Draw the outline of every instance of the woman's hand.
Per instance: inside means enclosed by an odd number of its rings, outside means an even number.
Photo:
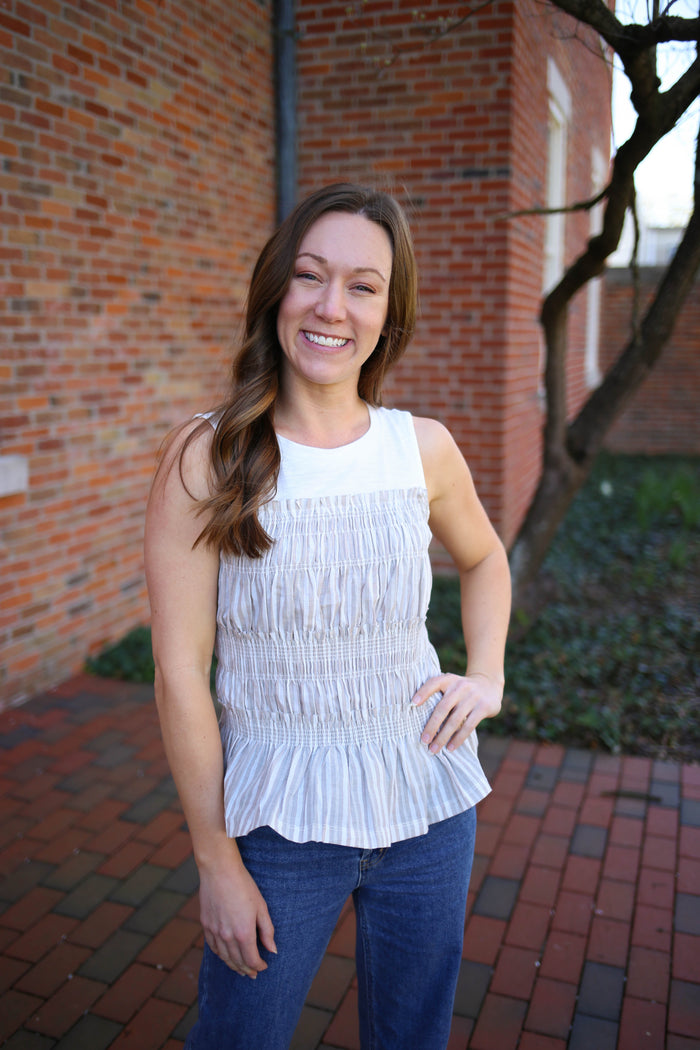
[[[260,954],[257,940],[270,952],[277,953],[274,937],[274,928],[265,902],[255,882],[242,863],[236,849],[229,865],[218,864],[215,869],[200,868],[200,917],[207,945],[235,972],[255,979],[258,973],[268,968]]]
[[[444,694],[435,707],[421,736],[421,742],[427,745],[430,752],[436,755],[445,745],[448,751],[454,750],[462,744],[482,719],[495,716],[500,711],[503,691],[503,681],[491,677],[482,672],[472,672],[463,677],[453,674],[445,674],[429,678],[414,695],[413,702],[418,707],[439,690]]]

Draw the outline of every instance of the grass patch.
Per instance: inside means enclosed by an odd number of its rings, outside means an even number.
[[[515,625],[506,651],[506,696],[503,713],[488,726],[493,733],[624,753],[700,761],[700,461],[603,455],[575,500],[547,556],[542,572],[542,607],[535,623]],[[459,599],[456,580],[436,579],[428,625],[445,669],[463,671],[465,656],[458,629]]]
[[[574,502],[550,550],[542,570],[542,609],[532,624],[516,624],[507,648],[507,686],[503,713],[488,725],[490,733],[632,754],[700,761],[700,460],[665,457],[651,458],[602,455]],[[445,670],[463,673],[466,658],[461,635],[458,585],[455,579],[436,578],[428,619],[429,631]],[[88,662],[88,670],[98,675],[142,682],[154,680],[149,628],[141,626]]]

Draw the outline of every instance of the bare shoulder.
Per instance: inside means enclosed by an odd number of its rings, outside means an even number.
[[[170,490],[181,488],[195,501],[206,499],[211,493],[211,446],[214,434],[213,426],[205,418],[195,418],[176,427],[166,438],[161,449],[153,486],[153,490],[162,494]]]
[[[414,417],[415,430],[429,494],[431,499],[439,496],[446,486],[450,486],[459,478],[464,479],[469,478],[469,470],[460,450],[450,432],[444,425],[437,420],[425,417]]]
[[[437,420],[426,417],[413,416],[413,421],[421,455],[430,455],[444,453],[450,445],[454,445],[454,441],[448,429]]]

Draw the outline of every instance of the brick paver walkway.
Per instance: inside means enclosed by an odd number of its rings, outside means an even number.
[[[495,790],[480,806],[477,849],[450,1050],[689,1050],[700,1047],[700,768],[482,737],[482,757]],[[0,1044],[10,1050],[177,1050],[196,1012],[196,980],[202,940],[197,918],[196,877],[182,816],[163,755],[151,689],[81,677],[0,717]],[[359,1049],[355,1004],[352,913],[349,907],[342,917],[304,1010],[292,1050]]]

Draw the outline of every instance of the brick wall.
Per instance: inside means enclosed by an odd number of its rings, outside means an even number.
[[[700,279],[697,279],[677,320],[670,340],[657,363],[611,430],[605,443],[608,448],[617,452],[644,454],[675,454],[700,455],[700,303]],[[625,269],[610,269],[606,275],[605,284],[602,343],[606,365],[616,357],[629,340],[632,330],[633,291],[629,271]],[[662,273],[660,269],[648,267],[640,271],[639,308],[640,318],[653,295]]]
[[[572,21],[532,0],[509,3],[497,0],[458,24],[454,4],[440,0],[348,3],[344,0],[298,0],[299,66],[300,175],[302,192],[335,179],[352,179],[387,186],[407,207],[414,231],[421,278],[421,311],[417,337],[387,385],[386,402],[439,418],[450,428],[468,458],[486,506],[506,541],[512,540],[537,480],[542,416],[539,397],[540,337],[538,322],[543,272],[543,220],[532,216],[504,222],[505,212],[544,204],[547,106],[547,54],[553,55],[572,91],[574,109],[569,147],[569,186],[574,198],[590,196],[590,150],[594,140],[605,153],[609,139],[609,83],[606,67],[583,40],[572,40]],[[584,311],[578,304],[572,319],[570,408],[580,402]],[[588,231],[588,218],[567,219],[568,259],[579,250]]]
[[[270,6],[251,0],[161,0],[60,0],[5,0],[0,9],[0,398],[0,484],[12,465],[28,468],[28,489],[0,497],[0,651],[0,703],[10,703],[77,670],[87,654],[148,616],[142,565],[143,510],[157,446],[171,425],[215,400],[221,388],[251,265],[274,219],[274,180]]]

